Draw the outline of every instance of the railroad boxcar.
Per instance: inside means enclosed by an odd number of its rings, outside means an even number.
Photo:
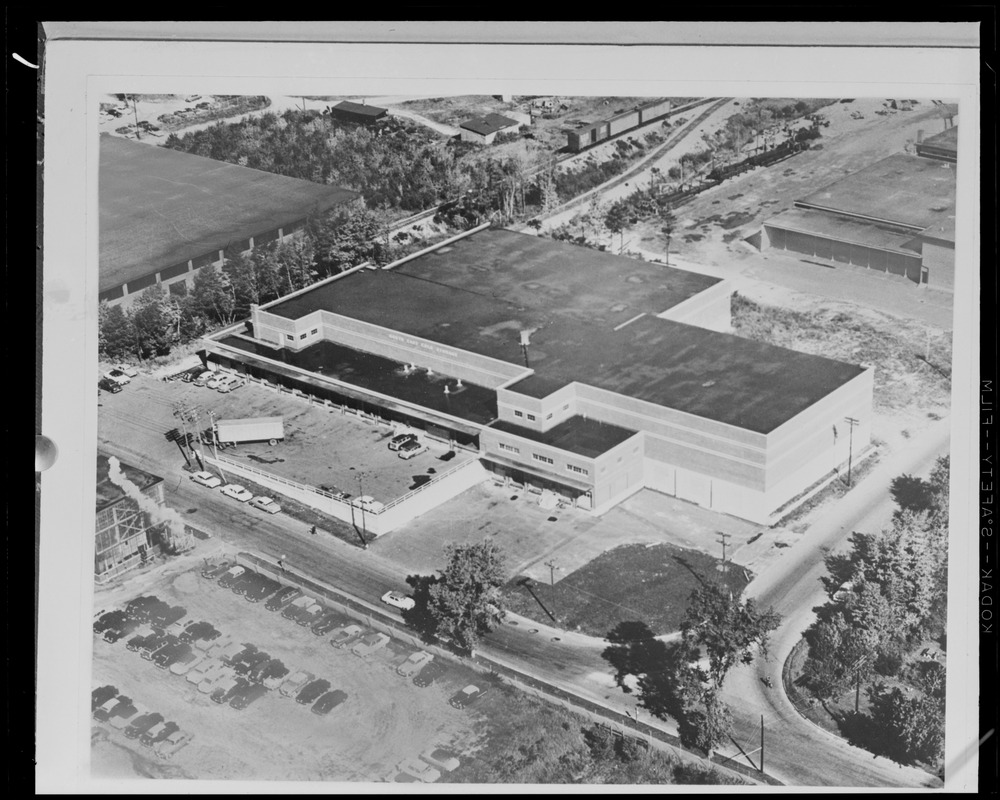
[[[672,107],[672,102],[669,100],[660,100],[641,106],[639,110],[640,120],[640,124],[645,124],[653,121],[669,113]]]
[[[609,120],[610,134],[613,136],[624,132],[639,125],[639,111],[632,111],[615,117]]]

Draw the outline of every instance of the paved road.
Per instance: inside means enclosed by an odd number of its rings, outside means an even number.
[[[163,477],[166,502],[196,526],[208,529],[228,543],[276,558],[284,557],[286,563],[374,604],[389,587],[405,588],[406,568],[379,555],[377,541],[366,552],[329,535],[310,535],[307,526],[285,517],[265,515],[191,482],[182,468],[183,461],[176,446],[162,438],[162,425],[113,403],[120,395],[108,399],[101,415],[99,440],[106,451]],[[727,693],[742,731],[754,729],[761,712],[770,718],[768,771],[794,785],[922,786],[929,777],[919,770],[905,769],[851,747],[800,718],[779,691],[764,694],[752,670],[733,675]],[[775,638],[776,656],[783,658],[811,620],[809,609],[821,601],[822,546],[843,540],[852,529],[884,516],[888,482],[901,472],[915,472],[945,445],[948,427],[944,421],[911,447],[883,463],[832,513],[803,537],[802,543],[789,550],[786,558],[766,570],[751,585],[751,592],[765,604],[774,604],[788,616]],[[626,713],[635,713],[636,701],[613,684],[610,667],[600,655],[607,643],[597,638],[561,631],[519,617],[487,637],[483,650],[553,684]],[[141,392],[144,408],[170,409],[170,385],[141,376],[127,390]],[[644,716],[643,720],[676,734],[676,725]]]

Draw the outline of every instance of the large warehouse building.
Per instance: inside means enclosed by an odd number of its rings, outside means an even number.
[[[824,262],[854,265],[901,276],[916,284],[946,291],[954,290],[956,181],[955,160],[948,157],[949,143],[957,140],[950,127],[943,135],[925,140],[922,155],[894,154],[795,202],[793,207],[765,221],[760,237],[761,249],[787,250]]]
[[[160,283],[174,293],[187,293],[198,270],[208,265],[220,265],[226,250],[243,251],[300,232],[308,216],[358,202],[357,192],[282,176],[109,135],[101,135],[99,182],[99,299],[117,303],[132,302],[143,289]]]
[[[357,269],[253,310],[245,330],[229,330],[208,341],[209,360],[326,400],[347,405],[478,450],[483,464],[502,478],[554,491],[597,513],[603,512],[643,486],[760,523],[798,495],[865,448],[870,438],[872,370],[729,335],[731,288],[719,279],[504,230],[485,230],[454,240],[382,270]]]

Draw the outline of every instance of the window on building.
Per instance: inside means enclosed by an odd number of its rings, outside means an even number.
[[[523,417],[523,412],[519,410],[514,410],[514,416],[519,418]]]
[[[535,415],[528,413],[527,416],[527,420],[531,421],[535,421],[536,419]]]
[[[533,459],[539,462],[551,465],[554,464],[554,459],[549,457],[533,453],[532,456]]]
[[[318,329],[312,329],[310,332],[311,335],[317,335],[318,333]]]
[[[301,335],[300,333],[299,339],[302,340],[306,338],[308,334],[306,333],[302,333]]]
[[[519,448],[501,442],[497,444],[500,450],[516,454],[520,453]]]
[[[567,469],[568,471],[583,475],[590,475],[588,470],[578,466],[570,464],[567,464]]]
[[[553,415],[554,414],[550,413],[546,416],[546,420],[548,420],[552,419]]]
[[[565,411],[569,410],[569,405],[567,402],[562,408],[562,410]]]
[[[294,336],[291,334],[286,334],[286,339],[290,341],[294,341]]]

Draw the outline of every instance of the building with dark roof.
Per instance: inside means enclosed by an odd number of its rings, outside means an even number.
[[[509,117],[494,113],[489,113],[484,116],[472,118],[463,122],[459,125],[461,132],[461,140],[485,144],[491,144],[499,133],[517,133],[522,123]]]
[[[382,270],[362,268],[252,310],[251,333],[228,331],[208,341],[209,359],[323,399],[427,431],[429,435],[479,449],[481,462],[501,478],[557,491],[599,514],[645,486],[721,511],[761,522],[850,457],[846,416],[860,421],[852,433],[855,456],[869,441],[872,395],[872,370],[730,335],[730,286],[720,279],[505,230],[483,230],[448,241]]]
[[[956,175],[952,159],[929,155],[927,148],[920,156],[900,154],[890,156],[810,194],[794,203],[794,207],[763,222],[760,247],[795,252],[832,265],[845,264],[901,276],[917,285],[952,291],[954,282],[954,234],[956,199]]]
[[[916,145],[916,153],[923,157],[957,163],[958,127],[953,125],[941,132],[925,139],[921,138]]]
[[[185,294],[198,270],[209,265],[220,265],[226,250],[246,251],[251,247],[286,238],[303,229],[307,216],[358,202],[360,196],[353,191],[273,174],[109,135],[101,135],[99,177],[99,299],[123,302],[150,286],[161,283],[172,292]]]
[[[365,125],[374,124],[386,118],[388,114],[388,109],[347,101],[343,101],[330,108],[330,116],[339,121]]]
[[[158,524],[121,485],[110,477],[110,462],[108,456],[98,453],[96,474],[96,522],[95,577],[98,581],[105,582],[142,564],[161,543]],[[121,462],[120,469],[125,479],[152,503],[161,506],[165,503],[162,478]]]

